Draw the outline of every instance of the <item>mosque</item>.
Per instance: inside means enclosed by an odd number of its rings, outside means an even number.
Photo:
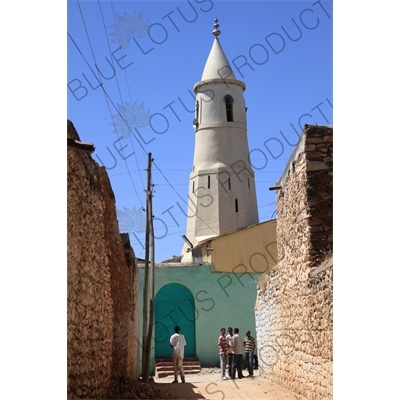
[[[236,78],[219,41],[220,29],[216,18],[213,31],[214,39],[200,81],[195,84],[196,104],[193,125],[195,132],[195,145],[192,171],[189,177],[189,195],[187,227],[181,256],[176,260],[155,264],[155,323],[153,332],[151,360],[171,356],[169,341],[175,325],[179,325],[186,339],[185,357],[196,357],[202,366],[218,366],[219,362],[216,340],[222,327],[238,327],[241,334],[248,330],[256,337],[254,306],[256,300],[257,284],[261,275],[277,264],[276,220],[259,223],[254,173],[248,159],[249,152],[247,134],[246,106],[244,97],[245,83]],[[139,287],[143,287],[144,269],[139,266]]]

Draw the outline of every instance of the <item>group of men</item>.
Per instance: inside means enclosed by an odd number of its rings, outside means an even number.
[[[243,363],[243,347],[244,345],[245,357],[245,363],[248,370],[248,374],[247,377],[254,377],[253,366],[254,359],[253,361],[255,346],[256,346],[255,339],[251,336],[251,332],[248,330],[244,339],[239,334],[239,329],[228,327],[228,335],[225,335],[226,331],[225,328],[221,328],[221,333],[218,339],[218,344],[220,360],[221,374],[222,381],[227,379],[225,372],[228,365],[229,379],[236,379],[236,371],[237,371],[239,379],[245,378],[242,371]]]
[[[248,330],[244,339],[239,335],[239,329],[229,327],[227,336],[225,328],[221,328],[221,333],[218,339],[218,346],[220,359],[221,375],[223,381],[227,379],[225,374],[228,365],[229,379],[236,379],[236,370],[240,379],[244,378],[242,370],[243,364],[243,345],[245,354],[245,361],[248,372],[247,377],[253,377],[253,361],[255,346],[256,346],[255,339],[251,336],[251,332]],[[185,337],[180,332],[179,326],[175,326],[174,330],[175,332],[170,339],[170,345],[172,348],[172,357],[174,369],[174,381],[171,383],[178,383],[178,373],[182,383],[185,383],[185,377],[183,368],[184,350],[186,343]]]

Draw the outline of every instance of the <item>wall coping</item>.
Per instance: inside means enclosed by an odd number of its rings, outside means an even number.
[[[281,189],[277,190],[277,194],[282,190],[285,184],[287,179],[291,172],[294,164],[305,150],[305,144],[308,131],[312,128],[316,126],[320,128],[330,128],[333,126],[323,125],[311,125],[305,124],[305,125],[299,140],[289,159],[283,172],[280,178],[276,183],[276,186],[281,186]]]
[[[157,263],[155,264],[155,268],[160,268],[171,267],[175,268],[188,267],[193,267],[206,266],[211,267],[211,264],[205,262],[199,263],[188,262],[186,263],[179,263],[175,262],[173,263]],[[146,264],[142,263],[138,263],[138,268],[144,268]]]

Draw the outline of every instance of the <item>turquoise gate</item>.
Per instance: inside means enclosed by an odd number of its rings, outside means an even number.
[[[176,283],[171,283],[162,287],[158,292],[155,298],[155,324],[154,328],[155,354],[155,358],[171,357],[172,350],[170,346],[169,339],[174,332],[174,328],[177,324],[180,328],[180,332],[184,335],[186,340],[185,353],[185,357],[192,357],[196,356],[195,321],[197,317],[193,295],[186,286]]]

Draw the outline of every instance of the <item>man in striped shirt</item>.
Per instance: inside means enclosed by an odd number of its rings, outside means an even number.
[[[218,339],[218,344],[220,360],[221,374],[222,379],[225,380],[227,379],[225,375],[226,366],[228,350],[228,345],[227,340],[225,336],[225,328],[221,328],[221,333]]]
[[[246,332],[246,336],[244,339],[243,344],[245,348],[246,365],[249,373],[248,377],[253,377],[253,358],[255,347],[255,340],[251,335],[251,333],[248,329]]]

